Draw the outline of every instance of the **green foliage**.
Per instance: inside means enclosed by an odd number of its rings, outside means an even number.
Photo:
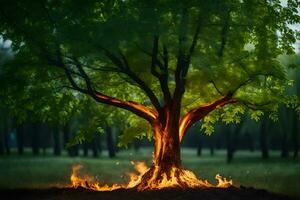
[[[218,119],[217,115],[214,115],[215,112],[212,112],[211,114],[207,116],[203,119],[203,123],[201,127],[201,130],[204,130],[204,133],[208,135],[210,135],[214,132],[215,128],[214,126]]]
[[[25,54],[25,52],[20,52],[16,58],[1,66],[1,72],[0,81],[1,87],[0,96],[2,100],[0,106],[9,110],[10,113],[17,121],[22,122],[26,120],[26,118],[33,118],[34,120],[45,121],[53,125],[61,125],[70,119],[70,117],[78,113],[81,102],[77,94],[65,89],[63,86],[65,83],[61,72],[54,68],[49,70],[44,70],[45,64],[40,62],[37,62],[35,57],[28,58],[29,54]]]
[[[262,111],[258,110],[251,110],[250,115],[251,119],[256,120],[254,121],[259,121],[261,117],[262,117],[264,113]]]
[[[288,25],[300,23],[300,17],[298,13],[299,1],[289,0],[286,6],[281,4],[279,0],[266,1],[256,0],[205,0],[177,1],[173,0],[157,1],[135,0],[93,1],[28,1],[4,0],[1,7],[0,27],[3,40],[10,39],[15,53],[14,59],[1,68],[1,87],[0,97],[4,99],[1,103],[2,107],[6,107],[23,121],[30,112],[35,118],[55,124],[63,124],[72,117],[78,117],[80,124],[76,141],[82,142],[83,138],[90,139],[102,127],[119,122],[125,131],[120,139],[122,146],[136,138],[151,137],[147,126],[126,112],[115,108],[98,106],[79,93],[68,89],[70,85],[63,69],[57,67],[57,57],[62,54],[62,62],[66,63],[73,74],[75,82],[81,87],[85,87],[86,83],[73,62],[74,57],[78,59],[92,83],[94,89],[107,95],[128,101],[135,101],[152,108],[148,98],[138,85],[118,68],[107,56],[108,51],[121,60],[125,58],[132,71],[150,88],[163,104],[163,93],[157,78],[151,75],[151,53],[153,49],[153,36],[159,36],[158,49],[158,59],[165,62],[163,54],[167,48],[168,60],[168,85],[173,95],[175,84],[175,71],[178,59],[178,51],[189,52],[198,26],[199,36],[190,63],[187,75],[182,78],[186,81],[185,94],[182,100],[181,114],[200,105],[209,103],[223,95],[233,91],[238,103],[218,109],[204,118],[202,127],[208,135],[214,131],[213,125],[220,120],[226,123],[239,123],[243,114],[249,114],[253,120],[258,120],[265,114],[276,120],[276,113],[280,104],[289,105],[300,113],[299,100],[289,89],[293,87],[292,81],[297,79],[290,76],[291,71],[300,65],[296,57],[280,56],[293,54],[293,43],[299,38],[299,34]],[[158,66],[154,66],[160,74],[166,73]]]
[[[146,138],[149,140],[153,139],[152,138],[152,132],[151,128],[147,122],[143,120],[143,121],[134,115],[130,114],[126,120],[126,123],[124,129],[123,128],[123,133],[120,137],[119,144],[117,144],[121,147],[127,147],[129,143],[133,142],[136,139],[141,139]]]
[[[226,124],[233,123],[240,123],[241,119],[241,115],[245,113],[245,108],[241,105],[237,105],[239,106],[228,106],[223,109],[223,113],[221,113],[221,117],[222,121],[226,123]]]
[[[204,118],[201,128],[201,130],[204,130],[204,133],[210,135],[215,131],[215,124],[219,121],[223,122],[228,125],[228,124],[233,123],[238,124],[241,122],[241,118],[242,116],[245,112],[245,107],[242,105],[238,105],[232,106],[234,105],[230,105],[221,109],[216,110],[212,112]]]

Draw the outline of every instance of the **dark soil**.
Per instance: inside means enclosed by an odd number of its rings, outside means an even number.
[[[68,188],[34,189],[22,189],[0,190],[0,199],[5,200],[13,200],[17,199],[28,200],[78,200],[125,200],[137,200],[135,199],[144,200],[156,200],[160,199],[167,200],[188,200],[192,199],[207,200],[295,200],[298,198],[293,198],[282,195],[274,194],[269,192],[265,190],[260,190],[252,188],[244,188],[246,187],[237,188],[231,187],[233,188],[223,189],[216,188],[210,189],[190,189],[186,190],[174,189],[169,189],[154,191],[138,192],[134,190],[126,190],[122,189],[109,192],[99,192],[88,190],[82,188],[72,189]]]

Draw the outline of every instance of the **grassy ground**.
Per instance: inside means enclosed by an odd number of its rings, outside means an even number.
[[[66,156],[59,157],[45,156],[32,157],[31,155],[18,156],[14,155],[0,158],[0,188],[42,188],[52,186],[64,186],[69,183],[69,179],[72,165],[77,164],[82,164],[87,173],[97,177],[106,183],[119,182],[125,182],[127,179],[126,172],[133,171],[133,167],[130,163],[131,160],[145,160],[150,166],[151,162],[151,150],[143,150],[137,154],[131,151],[126,151],[119,153],[117,157],[113,159],[109,159],[105,154],[97,159],[91,158],[70,158]],[[266,189],[273,192],[280,193],[292,196],[300,196],[300,184],[299,180],[300,176],[300,160],[284,159],[279,158],[279,152],[272,152],[271,158],[265,161],[261,160],[258,152],[253,153],[238,151],[232,164],[226,164],[225,160],[226,156],[224,151],[217,151],[212,158],[206,151],[202,157],[195,156],[195,150],[184,149],[182,158],[185,167],[192,170],[200,177],[208,180],[214,183],[214,176],[218,173],[225,177],[232,178],[236,185],[253,186],[251,187]]]

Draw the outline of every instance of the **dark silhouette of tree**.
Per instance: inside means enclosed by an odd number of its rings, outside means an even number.
[[[111,126],[107,125],[105,126],[106,140],[107,148],[109,157],[112,158],[116,156],[116,151],[114,137],[113,135]]]
[[[268,132],[270,132],[270,127],[268,119],[264,118],[261,123],[259,138],[260,147],[261,151],[262,158],[265,159],[269,158],[269,153],[268,136]]]
[[[54,127],[52,127],[53,143],[54,141],[53,151],[54,155],[58,156],[61,155],[61,139],[60,128],[56,126]]]
[[[203,143],[203,137],[200,133],[199,136],[197,150],[197,156],[201,156],[202,155]]]
[[[19,155],[23,155],[24,151],[24,139],[25,135],[24,137],[25,128],[23,123],[18,125],[17,125],[16,129],[17,143],[17,147],[18,153]]]
[[[39,122],[32,122],[31,125],[30,129],[31,139],[31,146],[33,155],[38,155],[40,152],[40,139],[41,123]]]
[[[240,123],[236,125],[230,127],[224,128],[226,133],[226,137],[227,153],[227,163],[231,163],[233,159],[235,151],[237,150],[237,142],[238,134],[240,133],[242,125],[242,123]]]
[[[67,151],[69,156],[73,157],[74,156],[78,156],[79,154],[79,149],[78,145],[74,145],[70,147],[67,147],[67,143],[70,141],[73,136],[72,132],[71,131],[71,121],[68,122],[67,121],[63,127],[63,134],[64,142],[63,146],[65,147]]]

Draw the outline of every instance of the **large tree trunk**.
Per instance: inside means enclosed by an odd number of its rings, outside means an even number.
[[[172,167],[181,167],[180,150],[178,134],[178,128],[176,131],[174,128],[170,127],[166,128],[163,132],[160,131],[158,127],[154,127],[155,140],[154,159],[154,165],[158,165],[163,169],[169,170]]]
[[[151,168],[143,175],[141,183],[138,185],[138,189],[150,189],[154,186],[157,187],[163,182],[167,182],[172,180],[178,183],[179,187],[185,186],[187,184],[186,180],[182,179],[184,176],[185,170],[182,169],[181,164],[180,148],[179,133],[179,121],[176,120],[176,115],[166,111],[166,118],[160,119],[160,122],[152,124],[152,128],[154,137],[154,146],[153,163]]]
[[[155,142],[154,140],[154,151],[153,164],[151,168],[144,174],[142,178],[142,182],[139,184],[138,188],[146,189],[150,189],[154,186],[158,186],[162,181],[164,177],[168,177],[170,179],[174,177],[180,179],[181,170],[180,147],[179,145],[178,130],[179,129],[175,130],[170,127],[163,130],[158,126],[154,126],[153,129]]]

